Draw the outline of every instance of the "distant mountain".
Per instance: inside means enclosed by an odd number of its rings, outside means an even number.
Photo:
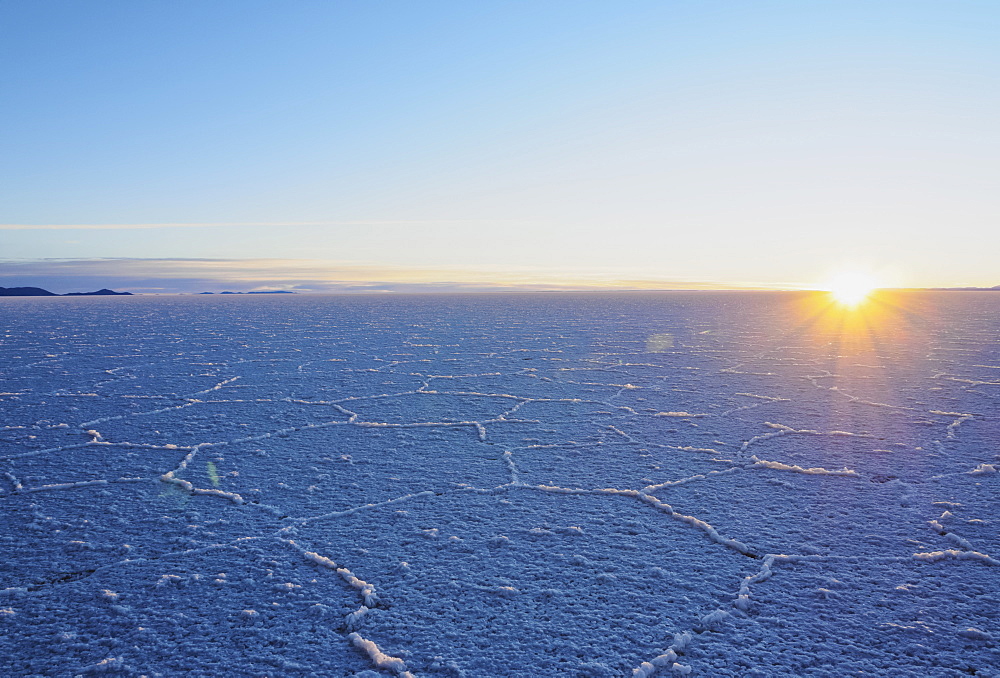
[[[36,287],[16,287],[8,288],[0,287],[0,296],[60,296],[56,294],[44,289]]]
[[[109,296],[132,295],[132,293],[126,292],[116,292],[106,288],[92,292],[76,292],[60,295],[38,287],[16,287],[8,288],[0,287],[0,296],[91,296]]]
[[[68,293],[61,296],[108,296],[133,295],[129,292],[116,292],[107,288],[103,288],[93,292],[76,292]]]

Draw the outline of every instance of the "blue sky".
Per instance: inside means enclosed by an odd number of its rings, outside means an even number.
[[[457,2],[8,2],[0,2],[0,285],[55,283],[70,287],[100,282],[136,290],[195,291],[202,288],[405,289],[415,285],[569,287],[811,286],[841,269],[861,269],[899,285],[1000,285],[1000,228],[995,186],[1000,185],[1000,5],[992,2]]]

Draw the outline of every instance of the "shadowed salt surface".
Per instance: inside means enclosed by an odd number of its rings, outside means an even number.
[[[644,293],[525,296],[44,298],[0,300],[0,549],[0,675],[295,676],[845,676],[1000,676],[1000,342],[1000,293],[903,293],[846,316],[812,294]]]

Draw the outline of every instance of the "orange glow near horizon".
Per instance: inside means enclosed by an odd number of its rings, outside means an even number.
[[[881,364],[881,347],[908,342],[920,334],[926,309],[923,295],[918,292],[889,289],[848,288],[842,296],[832,288],[818,290],[800,299],[795,312],[798,319],[792,334],[814,344],[813,349],[836,356],[841,350],[858,357],[869,354],[861,363],[870,358],[870,364]]]
[[[829,292],[833,299],[838,305],[852,309],[860,306],[869,299],[878,286],[878,282],[871,276],[864,273],[851,271],[840,273],[832,278],[824,288]]]
[[[794,320],[785,342],[795,350],[794,359],[815,366],[807,378],[818,391],[815,396],[824,416],[839,430],[865,432],[884,417],[895,416],[913,407],[914,393],[909,391],[908,380],[921,360],[931,352],[930,334],[936,325],[934,315],[938,307],[933,294],[914,290],[876,289],[853,305],[839,301],[830,290],[818,290],[800,297],[792,308]]]

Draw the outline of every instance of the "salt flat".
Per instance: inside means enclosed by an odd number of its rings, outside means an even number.
[[[12,676],[138,675],[251,676],[632,676],[969,676],[1000,676],[1000,413],[1000,293],[897,293],[855,311],[840,310],[813,293],[677,293],[421,296],[171,297],[2,299],[0,355],[0,674]]]

